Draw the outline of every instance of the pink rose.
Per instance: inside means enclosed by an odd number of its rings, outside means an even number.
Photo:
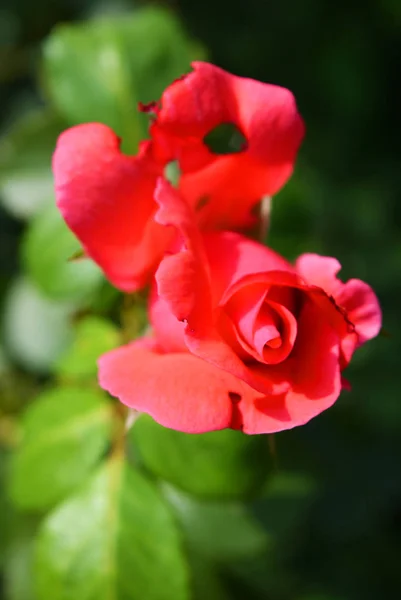
[[[337,277],[340,266],[336,259],[310,254],[300,256],[294,266],[265,246],[232,232],[215,232],[201,235],[197,227],[193,212],[177,190],[161,179],[156,192],[159,209],[156,215],[157,222],[171,232],[176,231],[176,241],[156,272],[156,283],[150,301],[150,315],[153,335],[106,354],[99,361],[99,377],[101,386],[128,406],[147,413],[164,426],[183,431],[197,433],[231,427],[249,434],[276,432],[301,425],[331,406],[339,396],[342,388],[341,372],[347,365],[357,347],[378,334],[381,326],[381,314],[377,298],[371,288],[360,280],[341,281]]]

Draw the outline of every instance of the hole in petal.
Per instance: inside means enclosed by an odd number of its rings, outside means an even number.
[[[181,172],[180,167],[178,161],[171,161],[165,166],[164,171],[164,176],[167,181],[174,187],[178,187],[179,179],[180,181]]]
[[[208,133],[205,136],[203,140],[208,149],[215,154],[222,155],[243,152],[247,147],[247,141],[245,137],[236,125],[232,123],[222,123],[217,126]]]

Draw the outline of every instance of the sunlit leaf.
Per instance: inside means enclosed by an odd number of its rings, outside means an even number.
[[[20,117],[0,139],[0,193],[4,207],[14,216],[25,219],[31,217],[47,203],[52,196],[54,187],[51,169],[51,158],[58,135],[65,126],[62,120],[48,111],[36,109],[29,112]]]
[[[11,356],[30,370],[42,372],[49,371],[70,343],[72,338],[72,334],[70,322],[74,307],[69,303],[54,302],[49,300],[41,294],[31,282],[25,278],[21,278],[14,281],[7,294],[4,307],[3,324],[5,346]]]
[[[192,552],[188,552],[189,556],[193,595],[193,600],[218,600],[233,600],[224,586],[221,575],[219,572],[219,565],[212,561]]]
[[[270,541],[267,533],[262,530],[256,520],[244,505],[238,502],[214,502],[197,500],[165,484],[162,489],[175,510],[179,521],[185,532],[187,542],[192,549],[206,557],[218,562],[223,562],[258,554],[266,550]]]
[[[107,448],[110,440],[112,425],[110,406],[100,392],[68,387],[54,389],[44,393],[32,403],[24,415],[22,431],[22,439],[14,457],[11,472],[11,495],[15,503],[22,509],[45,509],[65,497],[87,478]]]
[[[187,434],[162,427],[145,414],[136,421],[129,434],[129,438],[134,447],[134,453],[136,448],[146,467],[159,477],[190,493],[206,498],[231,498],[252,495],[261,489],[272,466],[272,459],[265,436],[247,436],[237,431],[227,430],[202,434]]]
[[[53,201],[33,219],[28,228],[22,243],[22,254],[23,264],[28,274],[42,292],[51,299],[83,301],[92,295],[99,286],[103,279],[100,269],[89,259],[74,261],[68,260],[79,248],[79,242],[67,227]]]
[[[60,359],[56,367],[56,373],[66,378],[79,380],[94,377],[97,373],[97,360],[100,355],[118,346],[120,339],[120,332],[112,323],[103,319],[92,316],[88,316],[78,323],[75,329],[75,339],[72,345]]]
[[[124,464],[123,459],[115,457],[94,477],[86,485],[83,490],[53,512],[45,521],[38,540],[36,568],[38,600],[121,600],[188,600],[189,596],[187,566],[182,552],[180,539],[173,517],[158,491],[140,474]]]
[[[147,119],[136,110],[138,102],[148,102],[159,98],[163,89],[177,77],[189,70],[189,65],[194,53],[193,47],[182,30],[180,24],[171,12],[161,8],[149,7],[127,14],[102,18],[76,25],[59,26],[47,40],[44,49],[44,67],[48,90],[53,102],[71,124],[89,121],[100,121],[112,127],[123,139],[123,146],[126,150],[135,151],[139,140],[146,134]]]
[[[33,568],[34,538],[37,528],[37,519],[19,514],[14,514],[11,519],[12,521],[12,534],[9,541],[6,559],[4,567],[4,588],[6,600],[35,600],[35,596],[33,582]]]

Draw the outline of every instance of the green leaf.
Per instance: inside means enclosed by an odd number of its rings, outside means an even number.
[[[47,372],[51,370],[57,360],[71,341],[72,334],[70,324],[71,316],[75,307],[69,303],[53,302],[43,296],[27,278],[20,278],[15,280],[8,290],[4,307],[3,324],[5,348],[16,360],[32,371]]]
[[[9,536],[9,514],[8,498],[6,497],[4,484],[6,468],[8,456],[0,445],[0,533],[1,531],[0,540],[0,569],[2,569]],[[0,427],[2,424],[1,419],[0,421]]]
[[[285,548],[294,548],[301,538],[301,534],[306,522],[306,517],[316,499],[318,488],[316,480],[309,474],[292,472],[282,470],[272,475],[269,480],[262,496],[254,501],[252,508],[253,514],[264,528],[276,541],[279,546]]]
[[[219,562],[230,561],[262,553],[268,548],[269,538],[249,511],[246,506],[238,502],[223,503],[219,502],[207,502],[194,499],[165,484],[163,490],[166,496],[174,508],[186,536],[186,540],[190,548],[207,558]]]
[[[272,460],[266,438],[262,436],[247,436],[238,431],[228,430],[195,435],[179,432],[162,427],[146,415],[142,415],[135,423],[129,434],[129,440],[134,447],[133,452],[137,449],[146,467],[156,475],[187,492],[206,498],[232,498],[253,495],[261,489],[271,468]]]
[[[223,583],[222,579],[218,570],[219,565],[217,565],[212,561],[200,556],[194,552],[189,552],[189,557],[193,594],[193,600],[224,600],[230,600],[231,597],[225,589]]]
[[[346,600],[345,596],[332,595],[331,593],[321,592],[323,593],[312,593],[304,595],[303,595],[295,600]]]
[[[62,499],[79,485],[84,482],[108,447],[112,424],[110,406],[102,393],[78,388],[56,388],[42,394],[26,411],[23,421],[22,441],[15,455],[12,469],[10,488],[11,496],[16,505],[23,509],[46,509]]]
[[[173,14],[163,8],[149,7],[126,14],[79,24],[58,27],[48,39],[44,48],[44,66],[49,94],[57,108],[72,124],[89,121],[100,121],[110,126],[123,138],[125,150],[135,151],[139,141],[146,132],[147,118],[138,114],[137,105],[139,101],[146,103],[158,99],[166,85],[189,69],[189,64],[193,54],[193,46],[187,39]]]
[[[54,185],[51,169],[51,157],[59,134],[65,125],[60,119],[50,112],[36,109],[28,112],[19,118],[0,141],[0,194],[5,208],[14,216],[18,218],[29,218],[45,205],[52,194]]]
[[[96,376],[97,372],[97,360],[99,356],[118,346],[120,342],[120,332],[111,322],[94,316],[90,316],[85,318],[77,324],[75,331],[75,339],[72,345],[60,359],[56,367],[56,373],[62,377],[78,380],[92,378]]]
[[[20,514],[10,515],[13,527],[13,534],[9,544],[6,560],[4,567],[4,583],[5,597],[8,600],[36,600],[34,591],[33,578],[34,539],[37,529],[37,521]]]
[[[42,292],[51,299],[61,300],[85,301],[98,288],[103,279],[100,269],[89,259],[74,261],[69,260],[79,248],[79,243],[67,227],[53,202],[52,202],[32,220],[22,241],[22,262],[27,273]]]
[[[46,519],[38,539],[36,568],[38,600],[131,600],[185,600],[189,598],[187,566],[182,551],[178,531],[170,511],[157,490],[143,476],[126,465],[121,458],[114,457],[94,478],[89,481],[81,492],[67,501]]]

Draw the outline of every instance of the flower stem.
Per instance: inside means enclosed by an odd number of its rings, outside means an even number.
[[[259,240],[261,243],[265,243],[268,233],[270,222],[270,218],[272,198],[269,196],[263,196],[260,206],[260,215],[261,219],[260,221]]]
[[[274,434],[268,434],[267,437],[268,444],[270,453],[272,458],[273,466],[274,470],[278,472],[278,456],[277,451],[276,440]]]

